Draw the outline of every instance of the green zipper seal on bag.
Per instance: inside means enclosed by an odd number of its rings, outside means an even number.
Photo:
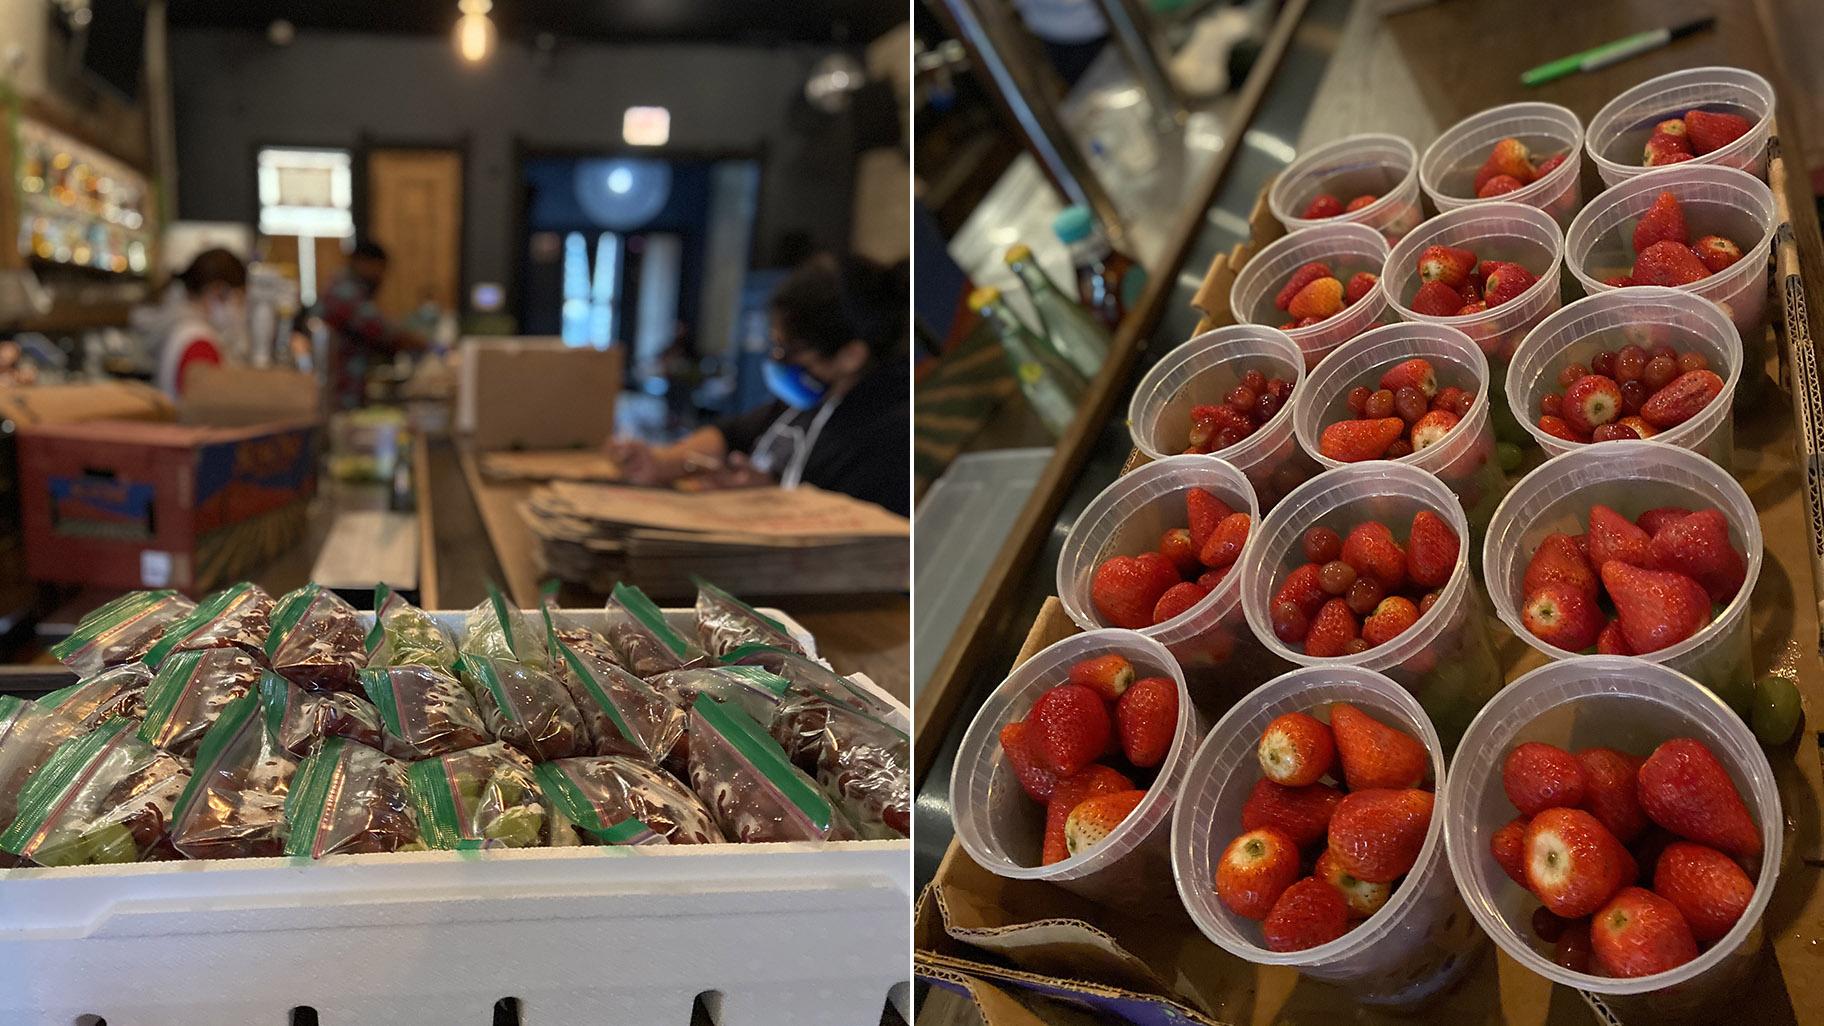
[[[511,623],[505,598],[494,582],[489,581],[487,585],[488,601],[492,607],[504,635],[508,651],[517,659],[521,658],[517,648],[518,643]]]
[[[269,632],[263,649],[269,660],[273,658],[287,636],[299,623],[323,592],[320,586],[313,583],[304,585],[284,596],[271,615]]]
[[[379,648],[384,639],[383,619],[386,612],[386,607],[393,594],[386,584],[382,583],[375,586],[373,602],[375,620],[364,638],[364,648],[370,656]]]
[[[667,843],[663,836],[659,834],[646,824],[636,819],[628,819],[601,831],[588,831],[609,845],[620,846],[638,846],[657,843]]]
[[[50,653],[60,661],[67,659],[98,639],[101,634],[137,619],[177,594],[172,589],[154,591],[138,591],[125,593],[92,611],[81,619],[70,636],[50,647]]]
[[[364,691],[380,713],[384,726],[394,737],[405,738],[399,715],[398,706],[390,672],[383,668],[365,668],[357,671],[357,677]]]
[[[180,653],[160,667],[146,694],[146,712],[145,719],[138,732],[139,739],[162,749],[162,739],[176,706],[195,681],[200,663],[205,655],[204,651],[187,651]]]
[[[489,659],[477,658],[467,662],[472,674],[494,698],[496,706],[504,719],[515,725],[524,726],[524,721],[520,711],[509,699],[503,685]]]
[[[288,681],[268,669],[262,673],[257,689],[260,699],[263,719],[267,730],[276,738],[280,735],[285,715],[289,711],[290,699]]]
[[[631,729],[594,674],[570,646],[559,641],[553,631],[550,638],[552,649],[560,653],[564,661],[583,688],[612,721],[624,740],[643,749],[644,745]]]
[[[619,604],[679,659],[686,659],[690,646],[670,625],[657,605],[639,588],[617,582],[612,593],[613,599]]]
[[[119,741],[132,727],[131,721],[117,716],[92,731],[62,743],[43,766],[31,775],[20,792],[14,821],[0,836],[0,849],[14,855],[25,856],[25,849],[65,797],[87,782],[97,757]]]
[[[29,704],[28,700],[12,695],[0,695],[0,742],[1,744],[16,726],[20,717],[26,710]]]
[[[783,698],[792,685],[790,680],[758,666],[740,665],[718,668],[769,693],[776,698]]]
[[[284,851],[285,856],[314,858],[315,841],[321,827],[330,788],[339,772],[343,753],[347,744],[344,738],[334,736],[325,739],[298,769],[288,793],[284,812],[287,829]],[[309,828],[301,829],[307,823]]]
[[[208,597],[189,614],[175,623],[147,653],[143,660],[149,668],[157,670],[176,647],[187,640],[204,626],[218,617],[236,600],[251,588],[250,584],[242,582],[223,589]]]
[[[224,752],[250,722],[257,728],[263,729],[264,723],[253,715],[259,710],[259,695],[251,692],[231,701],[205,735],[197,751],[190,777],[173,808],[169,823],[174,826],[183,821],[192,803],[204,788],[204,783],[208,775],[214,771]]]
[[[454,794],[449,786],[447,771],[442,758],[432,758],[413,763],[407,770],[408,790],[417,809],[422,838],[429,847],[441,850],[453,850],[466,839],[462,832]]]
[[[703,579],[695,574],[690,574],[690,583],[696,585],[699,590],[708,592],[741,610],[750,616],[778,632],[781,637],[792,638],[792,633],[783,624],[743,601],[740,596]],[[795,642],[799,639],[791,638]]]
[[[705,696],[696,701],[691,708],[713,728],[789,802],[823,834],[831,829],[833,813],[830,803],[815,787],[797,773],[779,745],[750,717],[740,710]]]
[[[593,835],[604,828],[598,810],[582,791],[580,787],[557,762],[547,762],[535,765],[534,776],[548,800],[557,805],[564,817]]]

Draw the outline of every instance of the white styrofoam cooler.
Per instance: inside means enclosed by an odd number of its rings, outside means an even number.
[[[309,1008],[321,1026],[490,1026],[498,1000],[516,998],[523,1026],[688,1026],[698,996],[720,1026],[875,1026],[889,1000],[910,1021],[910,841],[808,844],[600,847],[334,856],[311,862],[278,858],[0,871],[0,1026],[81,1026],[101,1018],[110,1026],[291,1026],[294,1010]],[[767,609],[803,639],[809,636],[789,618]],[[599,627],[599,613],[577,613],[585,623]],[[460,612],[434,615],[459,626]],[[691,611],[667,610],[683,625]]]

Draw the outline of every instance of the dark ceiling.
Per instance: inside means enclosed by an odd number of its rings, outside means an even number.
[[[546,31],[559,37],[611,41],[708,41],[757,44],[800,43],[864,43],[907,18],[906,0],[520,0],[495,0],[492,15],[504,36],[524,40]],[[289,20],[299,29],[421,33],[448,33],[458,15],[456,0],[172,0],[168,9],[173,26],[223,27],[263,30],[275,19]]]

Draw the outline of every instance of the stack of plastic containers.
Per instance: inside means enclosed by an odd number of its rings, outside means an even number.
[[[1382,233],[1363,224],[1325,224],[1296,232],[1265,246],[1244,265],[1234,281],[1230,296],[1231,311],[1237,322],[1278,327],[1293,319],[1274,305],[1275,296],[1297,269],[1311,262],[1324,262],[1345,285],[1356,272],[1380,273],[1388,254],[1388,243]],[[1285,331],[1304,355],[1307,368],[1311,368],[1342,343],[1386,319],[1387,295],[1378,287],[1356,302],[1318,324]]]
[[[1764,77],[1742,69],[1726,67],[1707,67],[1682,70],[1653,78],[1617,95],[1590,120],[1585,145],[1605,185],[1613,186],[1652,169],[1643,165],[1643,149],[1656,124],[1668,118],[1679,118],[1694,109],[1740,115],[1754,124],[1750,131],[1732,143],[1682,164],[1717,165],[1738,168],[1763,179],[1766,174],[1766,154],[1775,108],[1775,91]]]
[[[1421,221],[1417,154],[1411,143],[1397,135],[1365,134],[1334,140],[1300,155],[1277,177],[1267,196],[1269,208],[1289,233],[1337,223],[1358,223],[1377,229],[1393,244]],[[1325,219],[1307,219],[1300,216],[1314,198],[1321,194],[1333,195],[1345,204],[1360,195],[1379,196],[1375,203]]]
[[[1580,177],[1584,130],[1574,113],[1560,105],[1526,102],[1504,105],[1477,113],[1446,130],[1427,148],[1418,166],[1424,192],[1440,212],[1496,200],[1538,207],[1548,212],[1561,227],[1568,224],[1581,205]],[[1514,191],[1487,200],[1475,197],[1474,179],[1497,142],[1510,137],[1526,145],[1535,164],[1554,155],[1563,155],[1562,163],[1534,181]]]

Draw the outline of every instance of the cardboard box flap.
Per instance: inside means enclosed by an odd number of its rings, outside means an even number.
[[[1047,1020],[1039,1017],[1013,997],[979,977],[972,976],[961,970],[944,964],[939,959],[915,959],[915,973],[919,978],[969,1000],[986,1026],[1054,1026]]]
[[[1026,1026],[1035,1022],[1055,1026],[1125,1023],[1135,1026],[1232,1026],[1169,999],[1099,983],[1067,980],[919,952],[914,957],[915,976],[973,1000],[986,1026]],[[1045,1000],[1041,1011],[998,988],[999,983]]]
[[[170,421],[174,415],[172,404],[164,394],[151,386],[139,382],[111,381],[88,384],[45,385],[0,388],[0,420],[9,420],[21,427],[96,420]]]
[[[321,389],[312,375],[289,368],[259,368],[235,365],[200,365],[187,370],[178,415],[184,423],[221,426],[240,426],[281,421],[320,422],[323,414]]]
[[[34,425],[21,428],[22,433],[45,437],[158,447],[183,448],[262,437],[312,427],[308,420],[293,420],[234,426],[212,426],[166,422],[150,422],[111,420],[88,421]]]

